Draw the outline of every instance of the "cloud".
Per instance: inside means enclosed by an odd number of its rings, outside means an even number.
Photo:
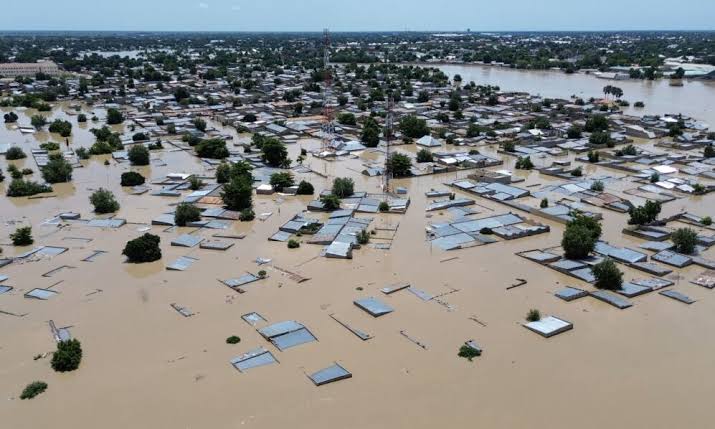
[[[234,11],[240,11],[241,7],[238,5],[233,5],[232,7],[231,5],[231,10]]]
[[[198,4],[199,8],[206,9],[210,8],[208,4],[204,2],[201,2]]]

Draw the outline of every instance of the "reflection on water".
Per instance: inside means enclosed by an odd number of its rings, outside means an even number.
[[[486,85],[497,85],[504,91],[521,91],[552,98],[567,98],[573,95],[586,99],[593,97],[603,97],[603,86],[613,85],[623,89],[625,99],[631,102],[643,101],[646,108],[638,109],[631,107],[625,108],[625,113],[638,115],[649,114],[681,113],[704,121],[711,125],[715,125],[715,104],[711,103],[715,96],[715,83],[696,80],[685,81],[683,87],[672,87],[667,80],[649,81],[633,80],[617,81],[600,79],[586,74],[567,74],[555,71],[531,71],[479,65],[441,65],[437,67],[451,77],[456,74],[460,74],[465,82],[473,81],[477,84]]]

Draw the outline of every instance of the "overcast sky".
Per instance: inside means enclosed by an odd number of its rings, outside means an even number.
[[[715,0],[433,0],[205,0],[201,1],[187,0],[33,0],[29,3],[9,2],[0,14],[0,30],[101,30],[166,31],[321,31],[324,27],[337,31],[426,30],[518,31],[523,30],[549,31],[554,30],[715,30]]]

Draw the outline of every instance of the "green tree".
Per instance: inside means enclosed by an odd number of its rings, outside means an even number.
[[[101,214],[112,213],[118,211],[120,207],[119,203],[116,200],[114,194],[110,191],[100,187],[97,191],[93,192],[89,199],[94,208],[94,212]]]
[[[671,239],[675,245],[675,250],[680,253],[690,255],[695,253],[696,247],[698,240],[697,233],[693,229],[689,228],[679,228],[671,235]]]
[[[323,208],[327,211],[332,211],[336,210],[340,208],[340,201],[339,197],[333,194],[328,194],[320,197],[320,200],[323,205]]]
[[[215,159],[222,159],[227,158],[230,154],[227,148],[224,140],[219,138],[210,139],[202,140],[195,148],[197,155],[202,158]]]
[[[289,172],[278,172],[270,175],[270,185],[278,192],[282,192],[285,188],[289,188],[295,184],[293,175]]]
[[[76,370],[79,366],[82,358],[82,352],[81,343],[76,339],[71,339],[69,340],[57,342],[57,349],[54,353],[51,361],[51,365],[54,370],[58,372],[67,372]]]
[[[175,224],[182,227],[187,225],[187,223],[200,221],[201,217],[201,210],[196,206],[190,203],[183,202],[178,204],[175,211],[174,218]]]
[[[433,156],[431,152],[427,149],[424,148],[417,152],[417,154],[416,158],[418,163],[422,163],[433,162]]]
[[[649,224],[655,221],[660,213],[662,207],[661,202],[648,200],[644,206],[635,207],[631,207],[629,211],[630,218],[628,222],[631,225],[642,225]]]
[[[131,164],[140,166],[149,165],[150,161],[150,153],[148,149],[142,144],[136,144],[131,147],[128,151],[128,158]]]
[[[21,227],[16,229],[14,233],[10,234],[10,238],[14,246],[27,246],[33,244],[34,240],[31,234],[32,230],[31,226]]]
[[[268,138],[263,144],[262,149],[263,153],[262,158],[265,163],[272,167],[284,167],[288,159],[288,154],[286,146],[278,140],[273,138]]]
[[[389,156],[386,162],[386,167],[387,173],[392,174],[393,177],[406,177],[411,175],[413,173],[411,171],[412,163],[410,159],[407,155],[399,153],[394,153]]]
[[[49,160],[46,165],[42,167],[42,175],[45,181],[49,183],[61,183],[71,181],[73,168],[69,162],[65,160],[61,154],[53,154],[49,156]]]
[[[125,246],[122,253],[123,255],[127,256],[129,262],[134,263],[141,263],[152,262],[161,259],[162,255],[160,247],[160,237],[156,235],[145,233],[145,234],[135,239],[128,241]]]
[[[339,198],[346,198],[352,196],[354,192],[354,183],[353,179],[349,178],[335,178],[333,182],[332,190],[332,194],[336,195]]]
[[[605,258],[603,261],[593,266],[592,271],[596,280],[595,285],[597,289],[616,290],[621,290],[623,281],[622,279],[623,273],[618,268],[614,261],[609,258]]]
[[[107,123],[110,125],[120,124],[124,122],[124,117],[122,113],[118,110],[114,108],[111,108],[107,110]]]
[[[121,186],[137,186],[141,185],[145,183],[145,179],[140,173],[131,171],[129,172],[122,173],[120,181]]]
[[[299,183],[297,193],[299,195],[313,195],[314,193],[314,188],[312,184],[304,180]]]
[[[59,134],[63,137],[67,137],[71,135],[72,128],[72,124],[66,120],[56,119],[50,124],[49,129],[50,132]]]
[[[425,120],[420,119],[413,115],[409,115],[402,118],[399,123],[399,128],[402,133],[406,136],[410,138],[417,139],[429,134],[429,128]]]
[[[233,177],[230,182],[224,185],[221,193],[221,197],[227,209],[234,211],[240,211],[252,207],[252,193],[253,191],[251,181],[244,177]]]

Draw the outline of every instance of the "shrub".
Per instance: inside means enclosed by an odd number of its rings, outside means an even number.
[[[287,247],[290,249],[292,249],[299,248],[301,243],[294,239],[290,239],[287,243]]]
[[[515,152],[516,146],[515,148],[515,143],[512,141],[508,141],[503,144],[503,149],[504,151],[512,153]]]
[[[23,400],[27,399],[31,399],[40,394],[44,392],[48,387],[47,383],[40,381],[36,381],[27,385],[23,390],[19,398]]]
[[[709,144],[704,148],[703,155],[706,158],[711,158],[715,157],[715,149],[712,144]]]
[[[253,221],[255,218],[255,212],[251,209],[253,208],[245,208],[240,212],[239,216],[239,220],[242,222],[246,222]]]
[[[293,175],[289,172],[278,172],[270,175],[270,184],[276,191],[281,192],[284,188],[288,188],[294,185],[294,179]]]
[[[299,195],[313,195],[314,193],[314,188],[312,184],[304,180],[299,183],[297,193]]]
[[[332,194],[340,198],[344,198],[352,196],[354,192],[354,183],[353,179],[349,178],[336,178],[333,182],[332,190]]]
[[[189,179],[189,185],[191,190],[197,190],[201,189],[204,185],[204,183],[199,177],[195,176],[191,176]]]
[[[33,244],[34,240],[31,234],[32,229],[31,226],[24,226],[26,227],[21,227],[17,229],[14,233],[10,234],[10,238],[15,246],[27,246]]]
[[[340,208],[340,201],[339,197],[333,194],[326,195],[320,196],[320,200],[323,204],[323,208],[327,211],[332,211],[336,210]]]
[[[582,133],[583,129],[580,126],[576,125],[572,125],[567,131],[567,137],[570,139],[579,139],[582,137]]]
[[[391,154],[386,163],[386,167],[387,173],[391,173],[395,177],[406,177],[412,174],[411,170],[412,164],[411,159],[407,155],[398,153]]]
[[[84,114],[79,114],[77,118],[78,123],[83,123],[87,122],[87,116]]]
[[[402,133],[406,136],[413,139],[418,139],[424,136],[429,134],[429,128],[425,120],[420,119],[413,115],[409,115],[402,118],[399,122],[399,128]]]
[[[47,121],[45,117],[41,115],[33,115],[31,118],[31,124],[34,128],[38,130],[45,126],[47,123]]]
[[[194,147],[198,156],[202,158],[217,159],[224,159],[230,155],[224,140],[217,138],[213,139],[209,139],[203,140]]]
[[[589,143],[593,145],[606,145],[611,141],[610,136],[610,134],[606,132],[593,132],[589,138]]]
[[[89,199],[91,204],[94,206],[94,211],[99,214],[112,213],[117,211],[120,207],[119,203],[117,202],[113,193],[108,190],[100,188],[92,194]]]
[[[491,228],[487,227],[484,227],[480,229],[480,234],[485,235],[491,235],[493,234],[493,230]]]
[[[7,197],[19,197],[32,196],[41,193],[48,193],[53,191],[52,187],[48,185],[40,184],[36,182],[20,179],[14,179],[10,184],[6,192]]]
[[[90,155],[88,150],[84,147],[80,147],[75,150],[75,153],[79,159],[84,160],[89,159]]]
[[[90,147],[90,152],[92,155],[96,155],[109,154],[113,152],[115,148],[107,142],[103,141],[99,141],[95,143]]]
[[[131,171],[127,172],[121,174],[121,186],[137,186],[141,185],[145,183],[145,179],[140,173]]]
[[[174,218],[175,224],[178,226],[186,226],[187,223],[199,221],[201,218],[201,210],[193,204],[187,203],[179,203],[176,208]]]
[[[661,202],[647,200],[644,206],[634,207],[630,208],[629,211],[630,218],[628,222],[631,225],[645,225],[654,222],[657,218],[661,211]]]
[[[589,151],[587,155],[589,163],[596,163],[600,161],[600,155],[598,151]]]
[[[580,166],[571,171],[571,175],[575,177],[581,177],[583,174],[582,167]]]
[[[132,140],[135,142],[139,142],[148,140],[148,138],[146,134],[142,132],[138,132],[140,133],[136,133],[132,136]]]
[[[253,190],[250,181],[244,177],[233,177],[229,183],[224,184],[221,194],[221,197],[227,209],[235,211],[241,211],[252,206],[252,194]]]
[[[22,175],[30,175],[34,174],[33,170],[29,168],[23,168],[21,172]]]
[[[10,113],[4,114],[4,122],[7,123],[16,123],[19,118],[17,114],[13,112],[8,112]]]
[[[370,239],[370,234],[365,230],[361,230],[356,236],[358,244],[363,245],[365,245],[369,243]]]
[[[623,273],[618,268],[616,264],[610,258],[606,258],[601,262],[593,266],[592,271],[596,281],[595,286],[600,289],[615,290],[621,290],[623,281],[622,279]]]
[[[537,309],[533,309],[529,310],[526,316],[526,320],[530,322],[533,322],[541,320],[541,315],[539,310]]]
[[[216,170],[216,175],[215,175],[217,183],[221,184],[230,182],[231,172],[231,165],[226,162],[219,164]]]
[[[591,133],[601,131],[606,131],[609,127],[607,118],[603,115],[597,114],[588,118],[584,127],[584,130]]]
[[[596,182],[593,182],[590,188],[592,191],[597,192],[603,192],[604,190],[604,185],[602,181],[598,180],[594,181]]]
[[[56,151],[60,149],[60,147],[58,143],[52,142],[46,142],[48,143],[44,143],[40,144],[40,148],[47,151]]]
[[[540,204],[540,208],[544,209],[549,207],[549,202],[547,198],[543,198]]]
[[[710,216],[706,216],[702,218],[700,222],[703,225],[708,226],[712,225],[712,219]]]
[[[5,156],[7,161],[8,160],[16,160],[26,158],[26,154],[24,152],[20,147],[16,146],[12,146],[7,150]]]
[[[356,119],[353,113],[340,113],[337,117],[338,124],[339,123],[343,125],[355,126],[356,124]]]
[[[51,365],[54,370],[58,372],[67,372],[76,370],[79,366],[82,358],[82,352],[81,343],[76,339],[71,339],[69,340],[57,342],[57,349],[54,353],[51,361]]]
[[[56,119],[50,125],[48,130],[52,133],[57,133],[64,137],[70,137],[72,129],[72,125],[70,122],[60,119]]]
[[[141,166],[145,165],[149,165],[150,161],[150,152],[145,146],[141,144],[137,144],[132,146],[128,151],[128,159],[132,165],[137,165]]]
[[[107,110],[107,123],[111,125],[117,124],[121,124],[124,120],[124,117],[122,113],[118,110],[114,108],[111,108]]]
[[[197,130],[204,132],[206,131],[207,125],[206,121],[200,118],[196,118],[193,120],[193,124]]]
[[[390,208],[388,203],[385,201],[381,201],[378,207],[378,208],[380,212],[388,212]]]
[[[460,347],[458,354],[459,357],[466,358],[470,363],[473,359],[473,358],[477,357],[481,355],[481,351],[465,344]]]
[[[285,145],[275,138],[268,138],[263,143],[261,148],[263,152],[262,158],[264,162],[273,167],[284,167],[291,164],[288,158],[288,153]]]
[[[267,274],[268,273],[264,270],[260,270],[257,274],[259,278],[266,278]]]
[[[689,255],[695,252],[698,239],[697,233],[693,230],[689,228],[679,228],[672,234],[671,239],[675,245],[675,250],[680,253]]]
[[[651,183],[656,183],[660,181],[660,177],[659,173],[655,172],[650,176],[650,179],[649,179]]]
[[[574,224],[572,225],[568,225],[564,232],[561,244],[564,250],[566,258],[571,259],[581,259],[587,257],[594,249],[596,241],[593,237],[592,232],[586,226],[578,224]]]
[[[527,156],[523,157],[519,157],[516,162],[515,167],[517,169],[529,170],[533,169],[534,165],[530,158],[530,156]]]
[[[640,101],[636,101],[634,104],[634,107],[639,108],[644,108],[645,106],[644,102]]]
[[[240,337],[236,336],[237,335],[232,335],[226,339],[226,343],[229,344],[237,344],[241,341]]]
[[[70,163],[64,159],[62,155],[57,154],[55,155],[50,155],[48,163],[42,167],[42,175],[45,181],[49,183],[62,183],[70,181],[72,177],[72,173],[73,169]]]
[[[122,254],[127,256],[129,262],[134,263],[139,263],[152,262],[161,259],[162,253],[159,245],[160,241],[160,237],[156,235],[145,233],[144,235],[127,242]]]
[[[432,154],[429,150],[425,149],[421,149],[417,154],[417,162],[420,163],[433,162],[433,156]]]

